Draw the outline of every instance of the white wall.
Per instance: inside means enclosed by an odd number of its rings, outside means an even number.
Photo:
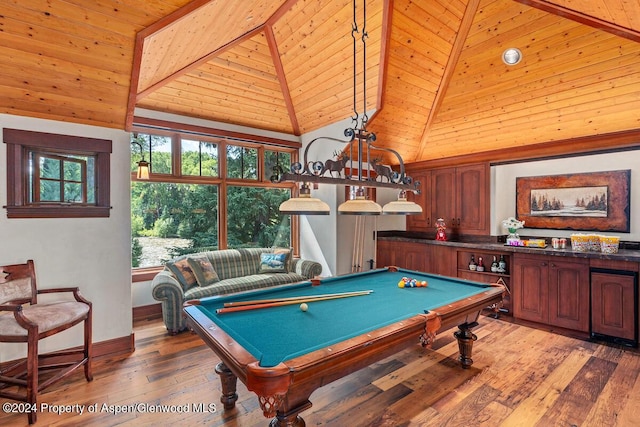
[[[130,161],[129,134],[118,130],[0,114],[0,127],[112,140],[111,169],[111,212],[109,218],[51,219],[7,219],[5,208],[0,216],[0,264],[22,263],[29,259],[34,259],[39,288],[78,286],[85,297],[93,302],[93,341],[98,342],[128,336],[132,333],[130,213]],[[77,326],[71,330],[44,340],[40,347],[41,353],[82,344],[82,326]],[[26,345],[0,343],[0,363],[26,356]],[[7,202],[6,159],[6,144],[0,144],[0,203],[4,206]]]
[[[327,276],[345,274],[352,271],[352,260],[354,251],[355,225],[357,216],[337,214],[337,209],[340,204],[345,201],[345,186],[320,184],[318,190],[312,190],[312,197],[319,198],[328,203],[331,208],[331,214],[327,216],[305,216],[310,226],[307,230],[302,228],[300,237],[302,248],[301,255],[306,258],[315,259],[314,255],[319,251],[324,254],[326,264],[323,268],[322,276]],[[378,230],[404,230],[406,222],[405,216],[363,216],[358,218],[365,218],[364,244],[362,248],[362,270],[369,270],[368,259],[375,259],[375,250],[374,231],[377,225]],[[304,162],[303,155],[305,147],[317,137],[330,137],[344,140],[344,130],[353,125],[350,118],[304,135],[301,138],[303,144],[299,161]],[[320,140],[313,143],[308,153],[308,161],[324,161],[333,157],[334,151],[344,149],[346,144],[325,140]],[[397,198],[397,190],[378,188],[376,194],[377,202],[382,205]]]
[[[634,150],[615,153],[570,157],[559,159],[495,166],[491,167],[491,235],[503,235],[507,233],[502,227],[501,221],[511,216],[516,216],[516,177],[539,176],[621,170],[631,169],[631,183],[630,212],[635,212],[640,206],[640,150]],[[640,216],[631,214],[630,233],[614,233],[608,232],[606,234],[620,236],[623,240],[640,241]],[[534,236],[544,236],[569,237],[574,231],[524,228],[518,234]]]

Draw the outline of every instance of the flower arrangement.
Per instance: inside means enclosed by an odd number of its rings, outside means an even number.
[[[515,233],[516,230],[524,227],[525,222],[517,220],[515,217],[510,217],[502,221],[502,224],[504,228],[508,229],[510,233]]]

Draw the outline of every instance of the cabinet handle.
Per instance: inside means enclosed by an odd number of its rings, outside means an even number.
[[[452,226],[455,226],[456,223],[455,218],[452,218],[452,223],[451,221]]]
[[[546,262],[542,262],[541,265],[542,266],[547,266],[547,263]]]
[[[556,268],[556,267],[555,263],[551,263],[550,266],[552,268]]]
[[[461,223],[460,218],[458,218],[457,223],[457,224],[459,227]]]

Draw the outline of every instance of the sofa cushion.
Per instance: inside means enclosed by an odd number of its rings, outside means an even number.
[[[197,255],[188,257],[188,262],[195,276],[198,286],[207,286],[220,280],[219,277],[208,258],[204,255]]]
[[[270,249],[258,248],[242,248],[240,249],[233,249],[207,252],[206,254],[212,264],[214,269],[221,280],[237,277],[242,277],[259,273],[260,257],[261,252],[268,252]]]
[[[288,248],[274,247],[272,250],[274,254],[286,254],[285,269],[287,273],[292,271],[292,254],[293,248]]]
[[[183,256],[166,262],[165,265],[174,275],[177,279],[181,285],[184,291],[186,291],[191,288],[197,285],[197,280],[195,275],[190,265],[186,256]]]
[[[286,264],[287,258],[287,254],[283,253],[275,254],[277,253],[262,253],[260,260],[260,273],[287,273]]]
[[[184,300],[197,299],[212,296],[247,291],[298,282],[308,279],[296,273],[277,273],[275,274],[258,274],[236,278],[225,279],[205,287],[195,287],[190,289],[184,293]]]

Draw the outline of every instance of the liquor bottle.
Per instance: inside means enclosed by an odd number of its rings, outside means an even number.
[[[471,259],[469,263],[469,270],[474,271],[476,271],[477,267],[475,260],[474,255],[471,255]]]
[[[476,269],[477,271],[482,272],[485,270],[485,267],[483,263],[483,258],[481,257],[479,257]]]
[[[496,273],[498,272],[498,268],[499,268],[498,262],[496,257],[494,254],[493,258],[492,263],[490,267],[491,272]]]
[[[498,272],[501,273],[506,273],[506,262],[504,258],[504,255],[500,255],[500,258],[498,264]]]

